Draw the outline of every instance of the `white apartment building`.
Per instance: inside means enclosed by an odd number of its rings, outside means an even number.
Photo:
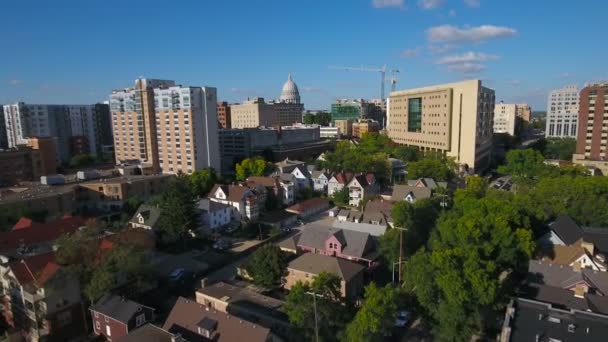
[[[495,104],[494,111],[493,129],[494,133],[508,134],[512,136],[515,136],[516,127],[517,123],[517,115],[518,105],[514,104],[507,104],[500,102],[501,103]]]
[[[177,85],[171,80],[137,79],[134,87],[113,91],[110,97],[116,160],[117,164],[134,160],[141,162],[144,167],[151,168],[152,172],[159,172],[171,174],[183,173],[188,174],[206,167],[212,167],[220,172],[217,113],[217,93],[214,87],[193,87]]]
[[[388,135],[394,142],[405,145],[415,146],[425,151],[437,151],[455,159],[462,169],[471,172],[479,172],[489,166],[492,143],[494,109],[495,105],[495,91],[482,85],[481,79],[464,81],[420,88],[391,92],[388,104]]]
[[[569,85],[562,88],[551,91],[548,97],[547,106],[546,124],[545,137],[570,137],[577,138],[579,103],[579,91],[577,85]]]

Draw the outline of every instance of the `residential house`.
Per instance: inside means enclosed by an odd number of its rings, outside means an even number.
[[[393,222],[391,216],[392,209],[394,205],[394,202],[381,199],[377,199],[368,201],[365,206],[363,212],[363,216],[360,223],[368,224],[386,226],[384,227],[392,226]]]
[[[578,295],[581,296],[589,293],[601,296],[608,296],[608,272],[599,272],[589,268],[576,268],[552,263],[546,260],[530,260],[529,264],[527,282],[531,283],[561,288],[575,292],[579,291]]]
[[[102,335],[109,341],[116,341],[125,336],[132,330],[154,320],[154,309],[117,295],[106,294],[94,304],[90,308],[93,325],[93,330],[96,335]]]
[[[183,338],[189,341],[202,341],[207,340],[219,342],[248,341],[249,342],[266,342],[276,340],[271,333],[269,329],[258,325],[241,318],[206,306],[179,296],[163,326],[163,329],[174,334],[178,334]]]
[[[246,183],[251,186],[252,185],[260,185],[266,188],[267,192],[267,196],[274,196],[281,204],[285,205],[289,205],[293,203],[295,196],[294,192],[295,190],[295,186],[294,184],[295,178],[288,180],[282,180],[280,176],[260,177],[253,176],[246,179]]]
[[[215,231],[231,222],[232,216],[232,207],[226,204],[209,200],[210,199],[200,199],[197,204],[197,209],[199,213],[199,221],[202,229],[211,232]]]
[[[432,192],[431,188],[427,187],[423,187],[408,185],[394,185],[392,194],[391,199],[393,201],[406,201],[410,203],[415,203],[417,200],[431,198]]]
[[[411,186],[421,187],[428,188],[432,191],[434,191],[438,188],[447,188],[447,182],[437,182],[432,178],[420,178],[416,180],[408,180],[408,185]]]
[[[180,335],[173,334],[165,330],[150,323],[148,323],[136,329],[129,332],[129,333],[116,341],[121,342],[185,342],[189,342]]]
[[[312,171],[311,176],[313,183],[313,190],[316,192],[327,193],[328,188],[328,184],[331,177],[330,178],[329,174],[323,171]]]
[[[356,210],[350,210],[342,209],[335,215],[336,219],[333,223],[334,228],[361,232],[370,234],[371,236],[378,237],[384,234],[387,228],[393,225],[391,217],[391,211],[394,203],[391,201],[380,199],[375,199],[367,202],[363,212]]]
[[[293,160],[289,160],[287,157],[286,159],[280,162],[275,163],[275,168],[277,169],[278,173],[292,173],[292,171],[296,168],[300,168],[301,171],[306,170],[307,170],[306,163],[301,161]]]
[[[573,219],[568,216],[562,215],[549,225],[549,231],[538,240],[540,245],[574,245],[579,239],[588,242],[593,243],[597,253],[608,255],[608,229],[604,228],[580,227]]]
[[[328,196],[333,196],[337,192],[341,190],[350,182],[354,175],[353,173],[349,172],[338,172],[331,177],[328,182]]]
[[[210,192],[208,198],[212,201],[228,205],[232,207],[232,216],[237,219],[241,220],[243,219],[256,220],[259,214],[258,201],[254,193],[248,187],[233,185],[222,185],[216,184]]]
[[[136,212],[130,220],[128,225],[132,228],[138,228],[145,229],[151,231],[155,231],[160,217],[161,211],[159,207],[143,204],[139,206]]]
[[[507,307],[500,338],[500,342],[535,341],[543,341],[600,342],[605,341],[608,334],[608,315],[589,312],[583,309],[569,308],[564,308],[540,301],[521,298],[516,298]]]
[[[310,224],[299,234],[278,244],[280,248],[288,248],[293,245],[297,246],[296,252],[301,251],[308,252],[341,258],[362,263],[369,267],[374,267],[377,256],[376,249],[376,239],[368,233],[344,229],[329,227],[318,224]]]
[[[77,277],[60,266],[55,261],[54,251],[14,261],[0,265],[0,279],[2,286],[2,314],[5,321],[11,330],[18,331],[22,337],[29,341],[38,341],[49,340],[64,341],[82,338],[86,335],[86,328],[83,304],[81,298],[80,285]]]
[[[278,210],[262,212],[258,217],[258,223],[264,224],[279,229],[287,227],[291,227],[295,225],[298,219],[298,215],[283,209]]]
[[[354,206],[358,206],[361,201],[367,196],[370,196],[376,193],[377,189],[375,182],[375,178],[373,174],[369,173],[365,175],[361,174],[356,176],[346,185],[349,189],[349,205]]]
[[[295,180],[296,190],[300,191],[307,188],[311,188],[311,175],[308,171],[306,167],[299,166],[295,166],[291,173],[295,178]]]
[[[48,252],[52,250],[53,242],[65,234],[73,233],[81,227],[85,226],[85,219],[79,216],[66,216],[60,219],[44,223],[38,223],[23,217],[14,225],[10,231],[0,232],[0,256],[19,258]]]
[[[204,286],[197,290],[195,294],[197,303],[202,304],[204,307],[232,315],[263,326],[270,329],[274,333],[280,335],[288,340],[291,333],[292,329],[287,316],[283,311],[283,307],[286,302],[265,295],[258,291],[254,291],[255,288],[244,282],[232,282],[222,281],[211,285],[201,284]]]
[[[318,214],[330,208],[329,200],[322,198],[312,198],[296,204],[286,209],[286,211],[296,214],[301,218],[307,218],[314,215]]]
[[[361,295],[363,291],[363,276],[365,267],[357,263],[342,259],[313,253],[305,253],[288,263],[284,288],[289,289],[299,281],[306,283],[312,282],[315,276],[322,272],[327,272],[337,275],[340,279],[341,283],[340,290],[343,297],[354,299]]]

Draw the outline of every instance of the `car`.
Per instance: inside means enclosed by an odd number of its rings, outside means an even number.
[[[395,325],[397,327],[404,327],[408,324],[411,317],[411,313],[408,311],[403,310],[398,312],[397,315],[394,326]]]
[[[185,272],[185,269],[181,268],[176,268],[169,276],[169,280],[172,281],[176,281],[180,279],[184,276]]]

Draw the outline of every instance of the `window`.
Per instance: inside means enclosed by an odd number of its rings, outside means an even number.
[[[137,316],[136,317],[136,326],[138,326],[143,325],[146,321],[145,314],[143,313]]]
[[[109,325],[106,325],[106,336],[111,337],[111,329]]]
[[[421,127],[422,111],[421,113],[422,105],[422,98],[413,98],[408,101],[408,132],[421,132]]]

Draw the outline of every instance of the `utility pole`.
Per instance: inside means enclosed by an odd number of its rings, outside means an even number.
[[[402,281],[402,273],[403,253],[403,240],[402,235],[404,230],[407,230],[407,228],[397,227],[393,227],[393,229],[398,229],[400,232],[399,240],[400,238],[399,247],[399,262],[398,260],[399,268],[399,275],[398,280],[400,285]]]
[[[314,293],[315,292],[306,292],[306,294],[314,296],[313,297],[314,314],[315,326],[315,332],[316,342],[319,342],[318,320],[317,311],[316,297],[323,297],[322,295]]]

